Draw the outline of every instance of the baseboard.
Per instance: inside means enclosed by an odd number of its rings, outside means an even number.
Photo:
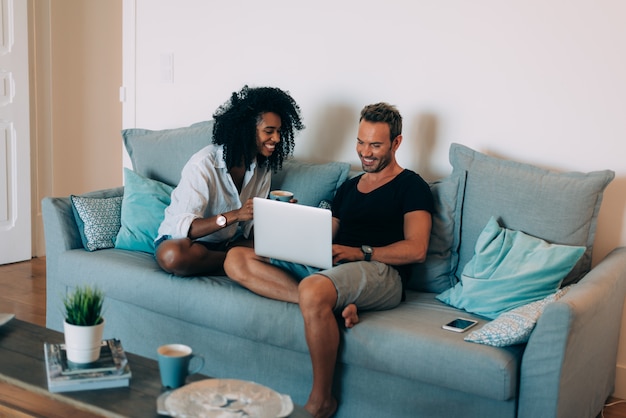
[[[622,365],[618,364],[616,370],[615,389],[613,395],[614,397],[622,399],[626,399],[626,365]]]

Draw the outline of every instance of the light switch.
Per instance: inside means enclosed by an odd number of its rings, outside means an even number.
[[[173,53],[162,53],[160,59],[160,65],[161,83],[174,83],[174,57]]]

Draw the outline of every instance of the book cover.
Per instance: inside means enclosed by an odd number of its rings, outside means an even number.
[[[100,356],[95,362],[83,364],[75,363],[68,360],[64,344],[59,344],[60,350],[55,350],[55,354],[60,353],[61,373],[65,375],[84,373],[86,371],[92,372],[103,371],[110,371],[121,370],[127,363],[127,358],[119,340],[115,339],[102,340]]]
[[[123,349],[119,340],[104,340],[103,345],[103,351],[109,350],[109,355],[105,355],[102,362],[98,361],[84,365],[80,365],[80,370],[77,369],[77,365],[68,362],[64,355],[65,349],[64,344],[44,343],[45,361],[48,385],[48,391],[53,392],[64,392],[99,389],[129,386],[131,375],[130,367]]]

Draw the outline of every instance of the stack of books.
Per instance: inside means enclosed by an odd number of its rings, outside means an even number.
[[[44,343],[44,348],[48,388],[49,392],[64,392],[110,388],[129,386],[131,375],[130,366],[120,341],[115,338],[102,341],[100,357],[97,361],[85,364],[78,364],[68,361],[64,344]]]

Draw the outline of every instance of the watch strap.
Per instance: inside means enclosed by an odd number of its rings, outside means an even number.
[[[363,252],[365,261],[371,261],[372,255],[372,247],[363,245],[362,247],[361,245],[361,251]],[[366,249],[367,247],[367,251]]]

